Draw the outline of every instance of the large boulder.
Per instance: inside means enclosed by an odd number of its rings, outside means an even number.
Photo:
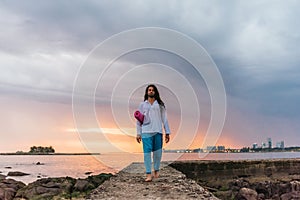
[[[87,181],[88,180],[82,179],[77,179],[77,180],[74,186],[74,191],[78,191],[81,192],[85,191],[90,187],[92,187],[92,184]]]
[[[288,193],[282,194],[280,197],[281,200],[287,200],[296,199],[300,199],[300,193],[298,192],[290,192]]]
[[[70,177],[50,178],[46,178],[40,179],[34,182],[29,184],[18,191],[15,197],[17,199],[23,199],[21,198],[30,199],[40,200],[47,199],[69,199],[75,197],[84,197],[92,190],[96,188],[106,180],[110,178],[113,174],[98,174],[100,175],[90,176],[85,179],[75,179]]]
[[[10,171],[12,172],[8,172],[7,176],[23,176],[30,175],[30,174],[22,172],[16,171]]]
[[[1,174],[0,175],[0,181],[6,178],[6,176]]]
[[[68,198],[70,198],[70,195],[72,191],[72,188],[76,180],[72,178],[68,177],[63,177],[59,178],[50,178],[40,179],[34,182],[29,184],[18,191],[16,195],[17,198],[36,199],[36,200],[41,199],[54,198],[52,197],[63,195]]]
[[[290,182],[291,183],[292,191],[293,192],[300,192],[300,182],[295,180]]]
[[[270,196],[270,192],[268,183],[264,182],[259,182],[257,183],[253,183],[254,186],[255,184],[254,188],[257,192],[258,194],[262,194],[266,197],[269,198]]]
[[[280,196],[281,199],[283,200],[296,199],[300,199],[300,182],[295,180],[290,182],[290,192],[285,193]]]
[[[10,200],[14,199],[15,195],[19,189],[23,188],[25,185],[25,184],[19,181],[16,181],[12,179],[4,179],[0,180],[0,199],[2,200],[2,199],[6,200]]]
[[[236,199],[243,200],[257,200],[258,195],[256,191],[249,188],[241,188],[236,198]]]
[[[278,193],[281,194],[292,192],[290,191],[292,190],[291,183],[280,183],[278,187],[279,191]]]
[[[74,192],[88,193],[92,190],[96,188],[100,185],[106,180],[110,178],[112,175],[113,174],[108,174],[102,173],[98,175],[89,176],[88,178],[84,179],[77,179],[76,184],[75,182],[74,189],[73,187]]]

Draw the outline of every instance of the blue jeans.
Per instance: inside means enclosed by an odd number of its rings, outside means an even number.
[[[151,174],[151,152],[153,152],[153,157],[154,169],[155,171],[159,171],[161,159],[162,157],[162,148],[163,138],[161,133],[142,133],[141,135],[142,139],[144,156],[144,162],[146,170],[146,174]]]

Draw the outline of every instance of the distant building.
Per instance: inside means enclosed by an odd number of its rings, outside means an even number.
[[[203,153],[204,152],[203,149],[199,148],[195,149],[193,149],[193,152],[196,153],[202,152]]]
[[[266,148],[267,146],[265,142],[262,142],[262,148]]]
[[[267,148],[272,148],[272,139],[271,138],[267,138],[267,146],[268,144]]]
[[[225,146],[207,146],[206,151],[207,152],[225,152],[226,148],[225,150]]]
[[[216,151],[217,147],[216,149],[216,146],[207,146],[207,148],[206,148],[208,152],[215,151]]]
[[[225,146],[217,146],[217,151],[221,152],[225,152]]]
[[[253,143],[253,149],[257,149],[258,148],[258,144],[257,143]]]
[[[276,148],[280,148],[283,149],[284,147],[284,141],[281,141],[276,143]]]

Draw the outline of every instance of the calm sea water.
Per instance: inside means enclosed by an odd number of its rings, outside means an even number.
[[[43,156],[37,155],[33,156],[25,155],[21,156],[17,155],[5,156],[0,156],[0,174],[5,175],[10,171],[19,171],[31,174],[31,175],[19,177],[9,177],[23,182],[27,184],[36,180],[39,178],[69,176],[75,178],[87,178],[86,172],[92,172],[91,175],[95,175],[101,173],[115,173],[122,169],[133,162],[143,162],[143,155],[140,153],[131,154],[123,153],[112,153],[110,154],[103,154],[95,156],[86,155],[82,156],[51,155],[47,156]],[[272,152],[270,153],[212,153],[208,154],[188,153],[183,154],[171,153],[163,153],[163,161],[184,160],[235,160],[258,159],[296,158],[300,158],[300,152]],[[35,165],[38,161],[43,165]]]

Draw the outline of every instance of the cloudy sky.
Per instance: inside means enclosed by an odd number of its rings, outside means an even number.
[[[83,82],[88,83],[94,72],[102,68],[106,58],[102,53],[94,60],[90,58],[93,51],[109,38],[124,31],[146,27],[157,27],[175,31],[184,34],[200,44],[210,56],[216,65],[221,75],[226,93],[226,115],[224,127],[215,144],[236,148],[264,142],[270,137],[274,142],[284,141],[286,146],[300,146],[299,126],[300,116],[298,103],[300,99],[300,29],[299,12],[300,2],[296,0],[279,1],[273,0],[241,1],[130,1],[63,0],[40,1],[0,0],[0,89],[1,129],[0,152],[28,151],[32,145],[53,146],[57,152],[114,151],[141,151],[141,146],[134,142],[134,120],[131,114],[142,99],[146,82],[142,82],[140,77],[148,76],[152,82],[158,84],[163,99],[167,106],[169,120],[174,140],[165,148],[196,148],[201,146],[206,135],[212,114],[210,96],[203,77],[194,76],[193,68],[185,60],[165,51],[150,49],[139,50],[122,56],[115,61],[103,76],[95,91],[95,115],[97,126],[94,119],[87,115],[85,106],[94,100],[91,96],[84,96],[76,103],[80,104],[81,112],[72,110],[72,92],[81,71],[88,61],[95,64],[85,74]],[[188,123],[193,119],[184,103],[197,96],[200,114],[198,127]],[[137,84],[135,89],[127,93],[118,92],[127,88],[130,81]],[[180,83],[189,80],[196,96]],[[107,47],[107,52],[114,52],[118,46]],[[76,124],[75,116],[81,117],[80,125]],[[91,85],[85,84],[86,89]],[[130,43],[137,42],[130,39]]]

